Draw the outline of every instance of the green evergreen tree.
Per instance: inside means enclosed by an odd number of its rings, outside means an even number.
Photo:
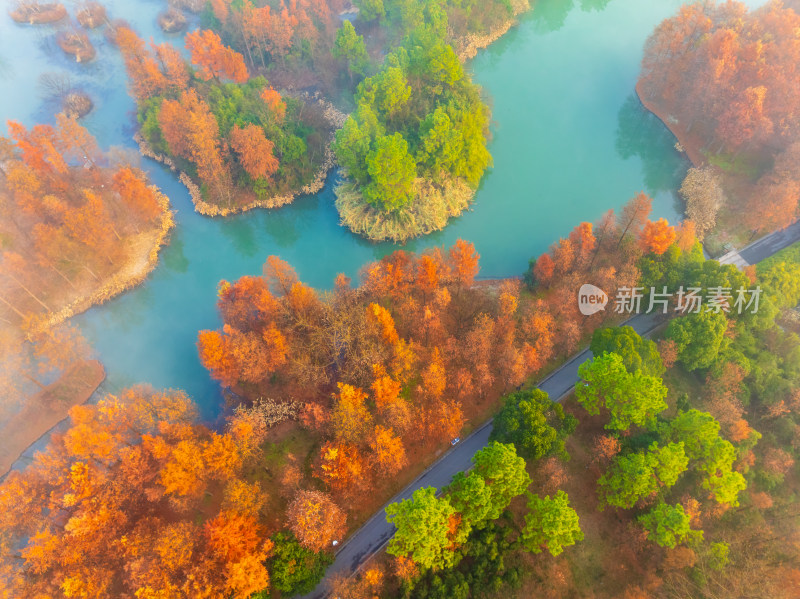
[[[655,416],[668,408],[665,400],[668,390],[660,378],[646,375],[639,371],[630,374],[626,369],[622,357],[613,353],[604,353],[581,365],[578,372],[580,380],[574,388],[578,402],[592,415],[598,415],[603,407],[610,413],[610,419],[605,428],[616,430],[627,430],[632,424],[642,427],[653,423]]]
[[[620,356],[627,371],[632,373],[639,371],[648,376],[662,376],[665,370],[656,345],[653,341],[643,338],[630,326],[604,328],[595,330],[590,347],[593,354],[598,356],[605,352],[614,353]]]
[[[490,439],[506,443],[513,443],[519,455],[527,459],[539,459],[551,453],[556,453],[562,456],[567,456],[564,444],[565,438],[574,430],[577,422],[573,416],[566,415],[561,404],[551,401],[546,393],[538,389],[513,392],[506,397],[504,406],[494,420]]]
[[[455,553],[451,548],[454,541],[450,536],[450,519],[456,512],[447,498],[436,498],[436,490],[432,487],[416,490],[411,498],[389,505],[386,509],[387,521],[395,525],[396,531],[386,550],[390,555],[401,556],[409,556],[421,569],[433,568],[438,569],[451,567],[455,561]]]
[[[724,335],[727,328],[727,319],[724,313],[717,313],[706,309],[697,313],[690,314],[673,320],[669,323],[665,337],[676,342],[679,360],[687,370],[691,371],[710,367],[716,359],[720,351],[723,347]]]
[[[271,578],[271,584],[286,596],[307,593],[314,589],[324,575],[325,569],[333,560],[332,556],[325,552],[316,553],[301,546],[295,537],[291,534],[277,533],[271,537],[274,544],[274,550],[268,562]]]
[[[565,547],[573,545],[577,542],[583,540],[584,536],[580,528],[578,515],[574,509],[570,507],[567,494],[560,489],[552,499],[548,496],[541,498],[534,494],[529,494],[528,506],[529,510],[525,517],[525,524],[521,532],[521,541],[523,546],[533,553],[540,553],[543,549],[547,549],[551,555],[556,556],[562,553]]]
[[[363,37],[358,34],[352,24],[349,20],[345,20],[337,32],[334,45],[332,51],[333,56],[347,61],[349,71],[353,74],[361,76],[365,75],[369,63],[369,59]]]
[[[683,506],[679,504],[673,506],[660,502],[653,510],[637,518],[648,532],[650,538],[659,545],[663,547],[672,548],[690,539],[701,540],[704,532],[690,529],[690,516],[684,512]]]
[[[367,156],[366,165],[371,181],[363,190],[363,196],[367,202],[387,212],[398,210],[408,204],[412,199],[412,191],[415,174],[415,163],[408,151],[408,144],[399,132],[394,134],[380,137],[375,141],[374,148]]]
[[[487,484],[491,495],[491,507],[487,517],[492,520],[497,519],[507,507],[513,498],[523,493],[532,482],[526,470],[526,464],[524,459],[518,456],[514,445],[493,441],[486,447],[476,452],[472,459],[474,466],[474,473],[482,477]]]

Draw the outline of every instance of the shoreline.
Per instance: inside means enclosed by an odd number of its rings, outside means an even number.
[[[198,185],[183,171],[179,169],[171,157],[155,152],[138,130],[134,135],[134,141],[138,144],[141,155],[163,164],[178,175],[178,180],[187,188],[196,212],[204,216],[215,217],[228,217],[258,208],[272,209],[288,205],[300,196],[318,193],[324,186],[329,173],[336,164],[332,145],[336,131],[343,125],[348,115],[344,114],[329,102],[318,95],[311,97],[306,94],[299,97],[306,102],[315,101],[323,111],[323,114],[331,128],[322,164],[311,182],[297,190],[284,195],[277,195],[261,200],[257,199],[249,204],[228,208],[223,208],[205,201]]]
[[[411,240],[442,230],[448,225],[451,219],[459,216],[470,209],[477,191],[460,179],[450,179],[441,184],[434,184],[430,179],[416,178],[413,185],[415,197],[411,207],[395,213],[386,213],[374,208],[363,200],[357,184],[342,170],[343,180],[334,189],[335,199],[334,204],[339,216],[339,225],[372,243],[389,242],[404,244]]]
[[[82,360],[74,363],[55,381],[24,401],[21,409],[7,420],[4,426],[0,427],[0,438],[2,442],[0,449],[0,478],[4,477],[28,449],[42,438],[53,428],[69,416],[69,410],[74,406],[83,404],[92,396],[106,378],[106,373],[102,364],[97,360]],[[66,399],[60,394],[62,390],[66,392]]]
[[[56,312],[46,314],[37,329],[42,331],[58,325],[70,318],[136,287],[145,281],[158,264],[160,250],[168,244],[168,236],[175,224],[168,197],[154,185],[149,187],[154,191],[162,208],[160,226],[156,229],[138,234],[136,241],[143,246],[147,241],[148,249],[134,256],[115,273],[104,280],[102,284],[90,294],[77,298]]]
[[[703,165],[707,162],[704,155],[696,145],[696,140],[694,140],[685,132],[678,129],[679,122],[677,120],[673,123],[669,116],[662,114],[661,108],[657,106],[655,102],[645,99],[641,87],[641,80],[638,80],[635,86],[636,95],[643,107],[656,116],[673,135],[682,149],[682,153],[686,155],[694,167],[699,167]]]
[[[464,63],[472,59],[477,55],[478,51],[486,48],[506,34],[512,27],[518,24],[518,17],[528,11],[532,8],[529,0],[517,0],[512,2],[512,17],[484,35],[468,34],[453,42],[453,46],[460,61]]]

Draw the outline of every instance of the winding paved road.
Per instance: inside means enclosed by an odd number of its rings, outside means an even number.
[[[382,508],[345,542],[337,553],[334,563],[329,567],[324,578],[313,591],[300,599],[322,599],[327,593],[327,583],[334,574],[353,572],[391,540],[395,527],[387,522]],[[492,429],[492,421],[489,420],[439,459],[402,491],[392,498],[386,505],[411,497],[414,491],[420,488],[430,486],[440,489],[448,484],[456,473],[471,468],[471,457],[479,450],[486,446]],[[721,258],[720,263],[738,263],[740,259],[752,265],[800,240],[800,221],[783,230],[775,232],[760,239],[738,252],[733,252]],[[578,379],[577,371],[580,365],[592,357],[590,350],[586,349],[576,355],[542,381],[537,387],[548,393],[550,397],[559,400],[572,390]],[[664,315],[642,314],[629,319],[625,324],[631,326],[641,335],[647,334],[664,321]]]

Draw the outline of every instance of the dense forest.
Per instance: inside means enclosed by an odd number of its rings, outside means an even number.
[[[412,498],[389,507],[386,513],[398,528],[384,555],[357,578],[334,578],[332,588],[339,597],[393,596],[414,597],[528,596],[661,597],[795,597],[800,579],[800,554],[797,550],[796,467],[797,398],[800,381],[800,340],[793,308],[800,300],[800,264],[797,246],[760,266],[756,275],[765,292],[759,312],[739,315],[719,309],[680,316],[656,333],[657,343],[626,327],[596,328],[590,346],[596,358],[581,365],[574,393],[561,407],[537,389],[506,394],[491,437],[496,442],[475,455],[473,471],[459,474],[439,497],[432,488],[417,490]],[[679,255],[674,245],[666,252],[639,260],[658,264],[667,279],[693,285],[751,285],[742,273],[691,253]]]
[[[676,133],[698,169],[691,170],[684,190],[689,210],[696,213],[695,220],[706,222],[710,231],[720,216],[723,232],[744,229],[750,236],[786,226],[797,217],[800,192],[800,116],[800,52],[797,41],[800,16],[789,2],[772,1],[752,11],[740,2],[704,2],[683,6],[676,17],[664,21],[647,42],[639,87],[641,97]],[[722,194],[708,191],[721,186]]]

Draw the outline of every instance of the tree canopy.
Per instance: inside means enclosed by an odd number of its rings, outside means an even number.
[[[631,373],[626,370],[622,356],[614,353],[604,353],[579,366],[578,372],[580,379],[575,388],[576,397],[589,414],[598,415],[602,407],[609,413],[610,418],[606,428],[618,430],[626,430],[632,425],[643,427],[652,422],[655,416],[667,408],[666,401],[667,389],[660,378],[646,375],[639,371]]]
[[[559,490],[552,499],[548,496],[541,498],[534,494],[530,494],[527,506],[529,510],[525,517],[525,524],[521,533],[522,543],[530,552],[539,553],[545,548],[553,556],[561,555],[565,547],[573,545],[577,542],[583,540],[584,536],[580,528],[578,516],[574,509],[569,506],[568,497],[564,491]]]
[[[638,519],[648,532],[648,536],[662,547],[673,548],[691,538],[702,539],[703,531],[695,531],[690,528],[690,516],[686,514],[682,505],[678,504],[674,506],[661,502],[648,513],[641,515]]]
[[[454,562],[455,556],[451,548],[452,543],[450,522],[455,513],[454,509],[446,498],[436,498],[436,490],[432,487],[415,490],[411,499],[406,499],[398,503],[389,505],[386,509],[387,520],[394,525],[397,529],[387,548],[387,554],[398,556],[409,556],[419,567],[440,569],[451,566]]]
[[[575,429],[576,421],[573,416],[565,414],[563,407],[558,403],[551,401],[546,393],[538,389],[518,391],[506,396],[504,406],[494,420],[490,440],[496,440],[505,443],[513,443],[520,455],[527,459],[538,459],[553,453],[565,456],[564,439]]]
[[[723,347],[725,331],[727,330],[727,319],[723,313],[709,310],[705,310],[691,314],[672,320],[668,326],[665,337],[676,342],[679,359],[687,370],[692,370],[708,368],[714,361]]]
[[[664,373],[664,368],[657,346],[652,340],[642,338],[631,326],[621,326],[619,327],[609,327],[597,329],[593,334],[590,349],[595,356],[599,356],[606,352],[617,354],[622,358],[625,369],[630,373],[641,372],[645,375],[659,377]]]

